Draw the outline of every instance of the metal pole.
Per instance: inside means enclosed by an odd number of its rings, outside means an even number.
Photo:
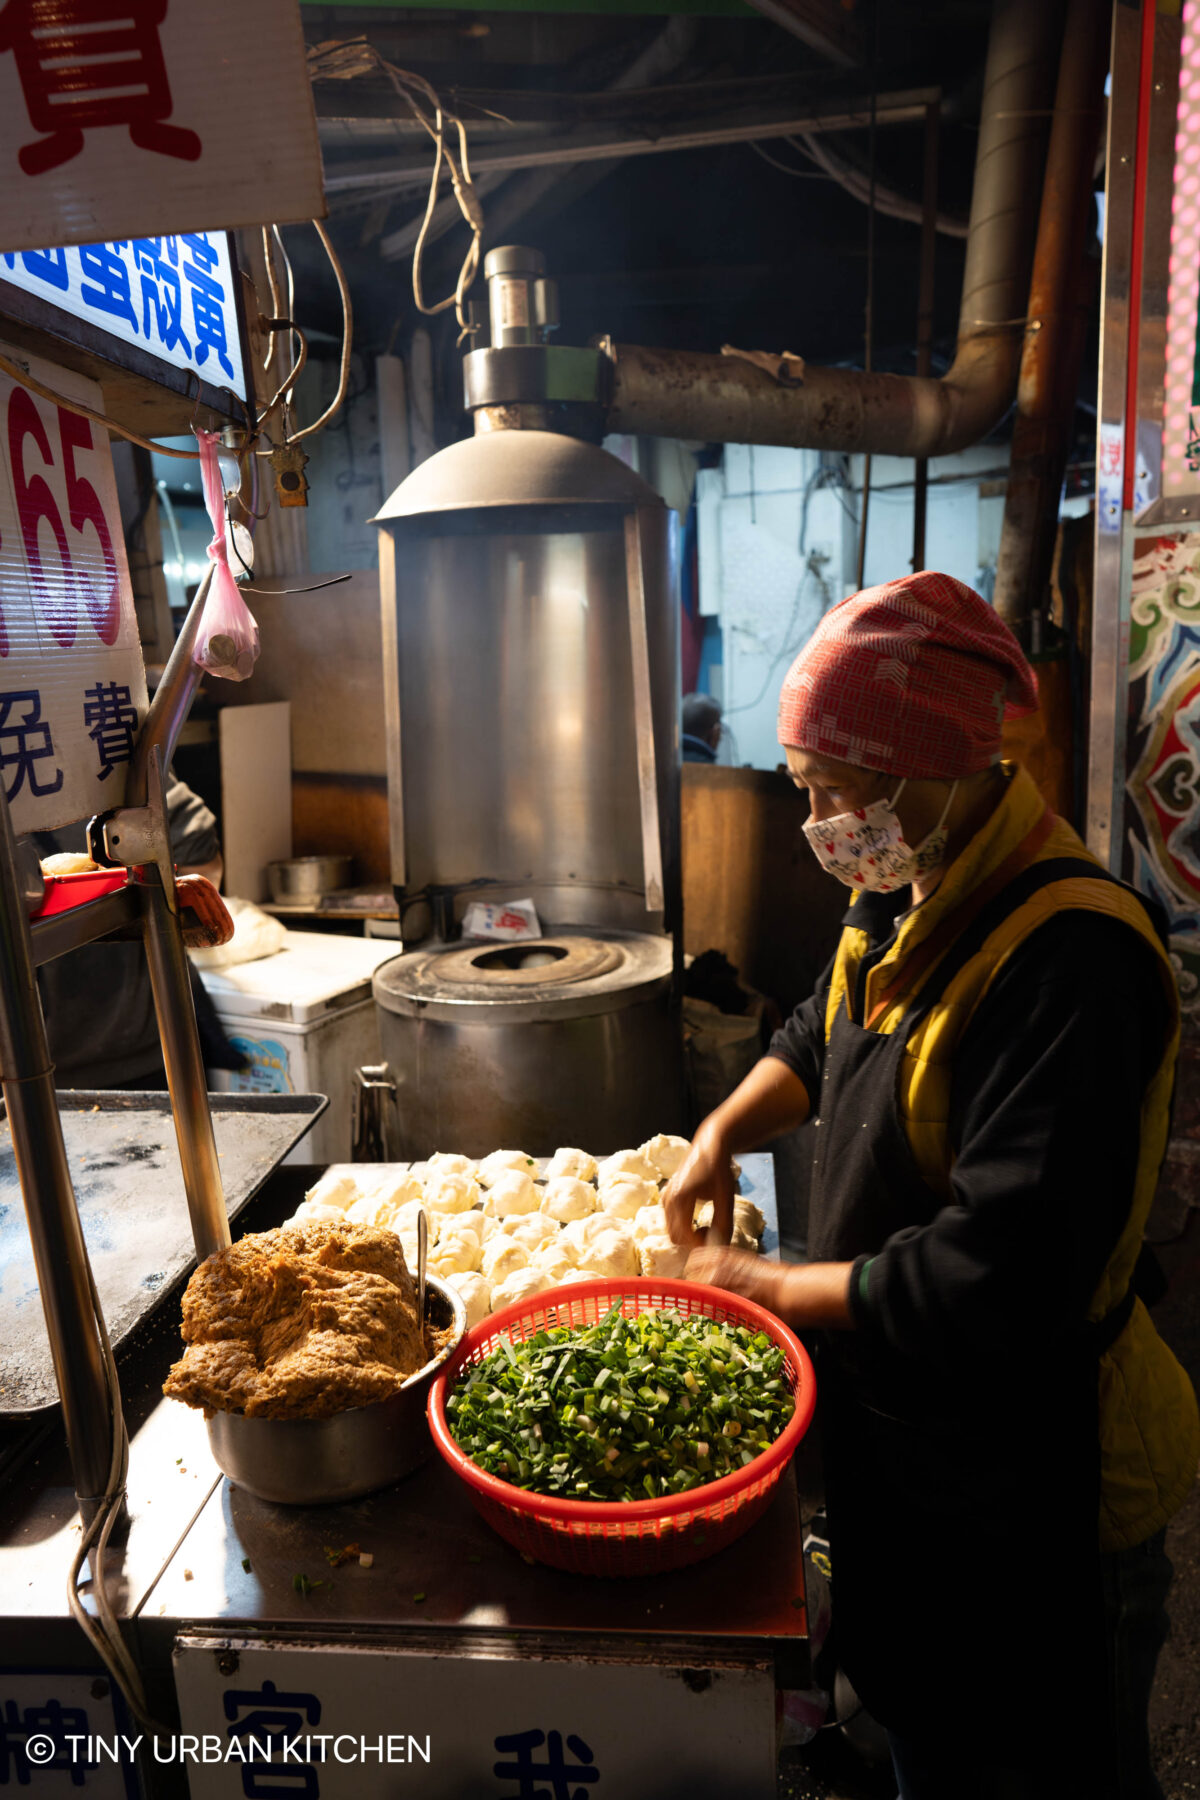
[[[1020,369],[1003,527],[998,552],[994,600],[997,612],[1011,623],[1037,618],[1047,610],[1062,483],[1073,431],[1084,332],[1080,328],[1080,292],[1095,154],[1103,108],[1110,40],[1108,0],[1069,0],[1029,296],[1029,314]]]
[[[940,106],[932,103],[925,110],[924,135],[923,202],[917,323],[916,372],[918,378],[928,377],[932,370],[932,345],[935,290]],[[920,456],[915,462],[914,485],[913,570],[920,573],[926,566],[926,544],[928,459]]]
[[[86,1523],[107,1488],[112,1451],[110,1405],[99,1333],[93,1307],[88,1259],[66,1155],[43,1014],[37,987],[30,936],[16,871],[16,847],[7,797],[0,783],[0,1076],[63,1413],[76,1493]]]
[[[214,569],[211,561],[205,570],[155,693],[137,741],[127,774],[125,792],[125,806],[130,809],[148,804],[149,763],[152,750],[159,748],[164,778],[167,773],[180,730],[191,707],[202,673],[193,660],[193,653]]]
[[[1114,872],[1120,869],[1124,845],[1122,828],[1126,758],[1132,535],[1124,520],[1122,487],[1126,421],[1126,387],[1133,255],[1134,163],[1141,63],[1141,23],[1137,9],[1119,4],[1113,8],[1112,89],[1109,103],[1106,166],[1107,200],[1103,255],[1097,435],[1097,487],[1086,836],[1088,848]]]
[[[200,1260],[230,1244],[230,1235],[187,962],[177,914],[172,912],[157,872],[147,868],[143,888],[145,945],[195,1247]]]

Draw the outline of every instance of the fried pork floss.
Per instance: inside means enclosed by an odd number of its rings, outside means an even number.
[[[396,1236],[390,1230],[346,1222],[306,1222],[248,1236],[206,1259],[191,1277],[183,1301],[184,1356],[171,1370],[163,1392],[209,1413],[222,1410],[273,1418],[320,1418],[389,1397],[430,1358],[418,1321],[415,1286]]]

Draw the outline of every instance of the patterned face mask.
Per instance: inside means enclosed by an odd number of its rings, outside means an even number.
[[[895,807],[906,782],[902,781],[894,796],[871,803],[864,809],[838,814],[824,821],[807,821],[802,829],[821,866],[851,888],[889,894],[938,867],[944,860],[948,835],[944,827],[959,783],[953,783],[939,822],[918,847],[908,846]]]

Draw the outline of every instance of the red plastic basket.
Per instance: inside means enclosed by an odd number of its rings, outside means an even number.
[[[742,1297],[698,1283],[643,1278],[618,1281],[599,1279],[544,1291],[491,1315],[470,1331],[431,1389],[428,1412],[433,1441],[449,1466],[467,1485],[475,1508],[497,1532],[525,1556],[559,1568],[586,1574],[639,1576],[677,1568],[709,1556],[742,1535],[765,1510],[812,1417],[817,1389],[809,1356],[792,1332],[771,1313]],[[794,1394],[795,1412],[778,1439],[743,1468],[686,1494],[622,1503],[578,1501],[530,1493],[487,1473],[460,1449],[449,1429],[444,1407],[462,1370],[487,1358],[503,1335],[519,1341],[545,1328],[595,1325],[619,1298],[627,1318],[652,1309],[669,1308],[763,1331],[785,1352],[785,1373]]]

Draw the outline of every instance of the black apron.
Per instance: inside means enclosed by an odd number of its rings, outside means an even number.
[[[1131,1295],[1109,1318],[1035,1361],[1016,1343],[950,1366],[872,1347],[867,1333],[826,1333],[816,1346],[833,1568],[833,1613],[838,1659],[870,1713],[904,1735],[962,1736],[978,1748],[1035,1726],[1043,1707],[1064,1708],[1077,1746],[1104,1699],[1097,1533],[1100,1477],[1097,1356],[1121,1331],[1132,1307]],[[953,944],[892,1034],[864,1029],[840,1007],[826,1049],[817,1126],[808,1251],[812,1261],[846,1261],[878,1251],[894,1233],[929,1223],[944,1204],[917,1169],[898,1108],[901,1063],[911,1033],[991,932],[1039,886],[1070,874],[1104,878],[1093,864],[1057,858],[1027,868],[996,895]]]

